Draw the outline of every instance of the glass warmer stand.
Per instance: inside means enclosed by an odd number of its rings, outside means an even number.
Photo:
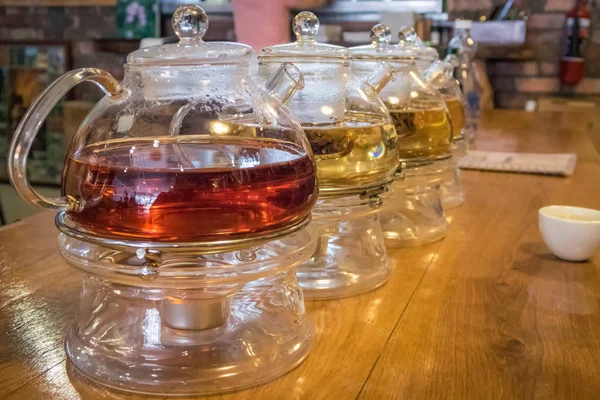
[[[314,329],[305,315],[303,294],[296,277],[296,266],[306,260],[314,253],[317,241],[313,229],[310,225],[287,236],[240,249],[211,252],[153,250],[146,248],[112,248],[80,240],[62,233],[58,236],[60,251],[69,264],[85,273],[78,313],[66,339],[66,350],[69,359],[76,369],[92,380],[110,387],[131,392],[160,395],[207,395],[233,391],[273,380],[299,365],[310,352]]]
[[[375,289],[386,283],[392,270],[393,264],[387,254],[379,214],[385,195],[381,194],[367,198],[359,196],[331,199],[320,199],[313,211],[313,224],[318,232],[318,245],[312,257],[298,267],[298,279],[307,299],[318,300],[348,297],[364,293]]]

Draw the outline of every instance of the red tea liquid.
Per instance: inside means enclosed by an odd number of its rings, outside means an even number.
[[[314,166],[306,152],[293,144],[268,139],[226,138],[180,136],[176,138],[157,138],[116,141],[86,147],[67,159],[63,193],[85,200],[83,211],[68,214],[78,224],[99,235],[137,240],[170,241],[191,241],[220,240],[264,232],[290,224],[308,215],[317,198],[316,180]]]

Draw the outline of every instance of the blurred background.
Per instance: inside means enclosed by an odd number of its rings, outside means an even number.
[[[212,1],[140,0],[0,0],[0,160],[5,160],[12,132],[31,103],[46,86],[70,68],[97,67],[107,70],[118,79],[122,79],[126,55],[142,46],[161,42],[150,38],[162,38],[172,42],[171,15],[179,4],[199,3],[210,15],[210,28],[204,40],[229,40],[255,44],[253,33],[260,34],[262,25],[282,23],[271,13],[273,4],[280,2],[285,8],[286,27],[297,12],[310,8],[321,20],[318,41],[351,46],[367,43],[372,25],[381,22],[391,25],[394,42],[401,26],[412,25],[424,41],[438,50],[442,56],[453,33],[454,22],[457,18],[473,20],[472,36],[479,44],[477,56],[484,89],[483,108],[526,108],[530,110],[559,109],[571,107],[595,110],[600,101],[600,30],[598,6],[595,1],[570,0],[254,0]],[[79,87],[56,108],[36,140],[28,165],[30,179],[42,193],[56,195],[60,190],[62,166],[68,142],[82,120],[100,95],[99,91],[85,85]],[[585,28],[582,50],[585,61],[582,80],[575,84],[564,84],[559,78],[559,62],[566,48],[567,14],[577,5],[584,5],[589,12],[590,26]],[[35,211],[21,202],[9,184],[4,161],[0,165],[0,223],[11,223]],[[248,21],[244,5],[259,14],[265,9],[265,19]],[[286,38],[292,40],[291,27]],[[242,32],[246,37],[235,37]]]

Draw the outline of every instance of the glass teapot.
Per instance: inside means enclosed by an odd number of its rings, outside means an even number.
[[[340,46],[318,43],[315,38],[319,28],[319,19],[312,12],[301,12],[293,19],[293,30],[297,38],[296,42],[264,48],[259,53],[259,77],[264,79],[273,74],[282,62],[293,62],[304,75],[304,88],[291,99],[288,105],[304,129],[316,159],[320,193],[321,197],[342,197],[367,188],[378,186],[392,179],[398,165],[397,136],[386,109],[376,94],[393,78],[393,68],[388,63],[382,63],[373,68],[371,74],[359,80],[353,76],[350,69],[348,49]]]
[[[79,69],[67,73],[52,84],[30,108],[15,132],[9,152],[9,172],[11,181],[22,197],[35,205],[65,212],[78,229],[91,235],[121,240],[160,242],[209,242],[258,237],[306,222],[317,197],[316,176],[313,157],[302,129],[287,108],[283,105],[303,83],[302,74],[290,63],[279,65],[264,91],[253,85],[249,75],[249,65],[253,52],[249,46],[224,42],[204,42],[202,38],[208,27],[208,16],[199,6],[179,6],[171,22],[180,42],[137,50],[128,56],[124,80],[119,84],[108,72],[93,68]],[[48,198],[36,192],[27,180],[27,157],[34,139],[44,120],[61,97],[80,82],[94,82],[106,95],[87,116],[69,145],[62,180],[62,197]]]
[[[464,137],[465,123],[465,100],[459,83],[454,77],[454,70],[458,65],[458,58],[454,55],[447,56],[442,63],[439,58],[439,54],[437,50],[424,44],[412,27],[404,27],[399,32],[399,45],[413,49],[417,58],[417,67],[422,74],[426,74],[426,70],[434,71],[431,73],[437,75],[437,79],[432,83],[440,92],[447,106],[451,118],[454,140],[459,140]],[[435,68],[431,67],[435,64]]]
[[[368,75],[376,63],[386,61],[393,65],[397,78],[382,89],[379,95],[391,115],[397,134],[400,159],[404,162],[420,162],[450,157],[452,141],[452,130],[446,105],[437,88],[440,85],[444,85],[448,75],[442,65],[435,64],[422,74],[418,67],[419,56],[416,47],[402,42],[399,46],[390,46],[391,32],[387,25],[379,24],[372,28],[370,45],[353,47],[349,49],[352,55],[352,69],[358,77]]]
[[[461,89],[459,81],[454,76],[454,72],[459,64],[458,58],[454,55],[448,55],[444,60],[444,67],[446,70],[449,77],[446,84],[439,89],[447,105],[451,117],[453,129],[454,139],[455,141],[465,139],[466,121],[466,99]]]

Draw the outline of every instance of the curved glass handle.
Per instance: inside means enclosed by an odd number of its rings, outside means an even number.
[[[75,210],[81,207],[78,201],[72,197],[48,198],[36,192],[29,183],[26,175],[27,171],[26,166],[29,153],[34,140],[39,130],[52,109],[64,95],[79,83],[87,81],[93,82],[108,95],[112,97],[119,96],[123,91],[119,83],[107,72],[99,69],[85,68],[68,72],[55,81],[42,93],[28,109],[14,133],[11,143],[8,156],[8,170],[10,181],[21,197],[30,203],[37,206],[50,209],[68,211]]]

